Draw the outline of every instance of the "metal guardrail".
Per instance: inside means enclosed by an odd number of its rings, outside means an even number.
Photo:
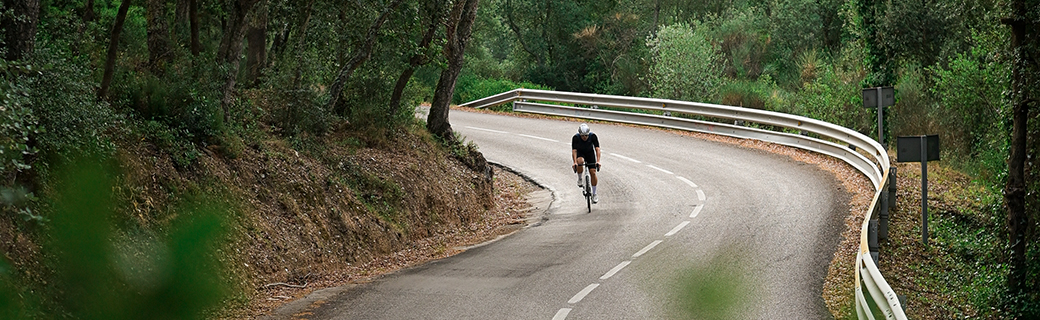
[[[459,105],[479,109],[513,102],[513,111],[652,126],[723,135],[739,138],[760,140],[803,149],[831,156],[847,162],[866,176],[872,183],[876,190],[869,209],[864,214],[860,238],[860,247],[856,260],[855,308],[859,319],[875,319],[876,314],[888,319],[907,319],[897,296],[882,276],[870,254],[868,233],[871,217],[882,210],[883,200],[889,184],[889,158],[886,150],[877,142],[866,136],[847,128],[814,119],[788,114],[740,107],[672,100],[527,89],[516,89]],[[681,113],[715,119],[739,120],[815,134],[822,138],[719,122],[673,117],[670,113]],[[662,111],[663,115],[598,109],[602,106],[643,110]],[[580,107],[539,103],[534,101],[591,106]],[[865,155],[855,149],[865,151]]]

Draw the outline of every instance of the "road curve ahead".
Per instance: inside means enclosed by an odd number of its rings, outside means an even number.
[[[452,110],[450,118],[453,128],[478,146],[487,159],[517,169],[555,192],[555,199],[543,222],[496,242],[466,251],[456,256],[388,275],[369,283],[328,291],[308,310],[307,319],[668,319],[721,310],[735,312],[726,318],[751,319],[813,319],[830,318],[821,296],[823,281],[838,241],[848,198],[833,176],[813,166],[769,153],[652,129],[595,123],[590,126],[599,137],[603,156],[598,192],[600,201],[589,214],[571,169],[569,138],[576,132],[579,121],[545,120]]]

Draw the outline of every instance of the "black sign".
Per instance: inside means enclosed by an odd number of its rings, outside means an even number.
[[[927,161],[936,161],[940,160],[940,145],[938,135],[930,135],[926,136],[904,136],[898,137],[897,144],[897,162],[922,162],[922,154],[921,145],[923,140],[927,140]]]
[[[868,88],[862,89],[862,97],[864,104],[864,108],[876,108],[878,104],[877,102],[878,98],[877,87],[873,88]],[[893,87],[889,86],[890,87],[881,87],[881,93],[882,105],[883,107],[890,106],[894,105],[894,91]]]

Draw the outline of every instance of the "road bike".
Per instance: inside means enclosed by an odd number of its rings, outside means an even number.
[[[588,169],[594,167],[600,172],[601,165],[597,164],[583,164],[586,168],[586,170],[583,170],[582,177],[583,185],[581,186],[583,194],[585,198],[589,214],[591,212],[591,207],[593,195],[592,189],[591,178],[590,174]],[[572,165],[572,170],[577,173],[577,165]]]

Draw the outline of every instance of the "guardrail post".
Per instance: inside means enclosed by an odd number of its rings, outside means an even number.
[[[878,229],[878,238],[884,240],[888,239],[888,232],[889,208],[889,202],[893,200],[890,197],[888,192],[882,192],[880,197],[881,203],[879,210]]]
[[[895,208],[896,204],[897,196],[896,197],[897,191],[897,167],[892,166],[894,167],[890,167],[889,176],[889,187],[888,185],[889,199],[890,199],[889,204],[890,208]]]
[[[878,220],[870,220],[868,228],[868,247],[871,257],[876,264],[878,264],[879,253],[878,236]]]

